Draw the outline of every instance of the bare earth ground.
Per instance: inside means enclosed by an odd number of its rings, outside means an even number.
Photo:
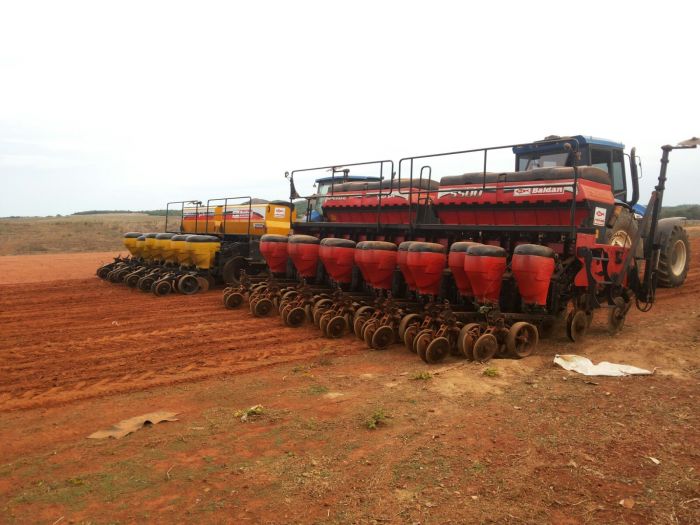
[[[317,330],[283,328],[277,319],[254,319],[245,311],[228,311],[220,306],[220,292],[159,298],[100,281],[91,275],[104,253],[79,256],[0,257],[0,478],[0,523],[131,523],[135,522],[280,523],[651,523],[688,524],[700,522],[700,440],[697,405],[700,394],[700,274],[697,263],[683,289],[659,291],[658,304],[646,315],[633,309],[622,334],[609,338],[600,312],[584,345],[569,344],[561,332],[540,345],[538,355],[521,361],[499,360],[483,365],[451,359],[431,368],[397,345],[384,352],[371,351],[351,336],[335,342],[319,338]],[[596,361],[607,360],[658,369],[653,377],[585,378],[552,366],[555,353],[580,353]],[[120,440],[92,441],[85,437],[120,420],[159,409],[178,411],[180,420],[147,428]],[[241,423],[236,410],[262,403],[264,413]],[[35,275],[49,268],[59,277],[40,283]],[[700,233],[694,228],[693,251],[700,255]]]

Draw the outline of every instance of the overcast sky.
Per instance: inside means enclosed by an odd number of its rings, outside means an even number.
[[[36,2],[21,0],[0,3],[0,216],[65,214],[87,209],[153,209],[171,200],[247,194],[270,198],[287,198],[284,171],[311,166],[406,156],[536,140],[550,134],[582,134],[610,138],[638,148],[644,167],[642,195],[645,202],[658,172],[659,146],[700,135],[700,94],[697,47],[698,3],[666,1],[662,3],[574,2],[342,2],[98,2]],[[700,150],[672,153],[666,204],[700,203]]]

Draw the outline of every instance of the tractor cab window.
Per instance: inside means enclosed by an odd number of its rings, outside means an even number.
[[[591,166],[604,170],[610,175],[613,188],[613,194],[618,198],[624,200],[626,197],[626,187],[623,157],[622,150],[616,150],[593,148],[591,150]]]
[[[620,150],[612,150],[612,169],[611,173],[613,186],[613,192],[615,196],[623,200],[626,200],[626,182],[624,168],[624,163],[623,152]]]
[[[328,194],[331,186],[331,182],[329,181],[317,182],[317,187],[315,192],[319,197],[311,201],[312,208],[320,214],[324,213],[322,207],[326,199],[324,196]]]
[[[550,153],[546,154],[534,153],[520,155],[518,159],[518,171],[524,171],[537,168],[550,167],[567,166],[567,162],[569,155],[565,151],[560,153]]]

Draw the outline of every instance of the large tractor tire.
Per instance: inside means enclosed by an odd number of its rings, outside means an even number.
[[[241,256],[235,256],[235,257],[227,261],[223,267],[222,278],[227,285],[238,285],[240,276],[242,270],[247,270],[248,266],[247,260]]]
[[[638,230],[638,225],[632,212],[625,208],[621,208],[616,220],[612,227],[607,230],[605,236],[606,244],[615,246],[630,247]],[[643,242],[640,238],[635,255],[638,257],[643,257]]]
[[[658,269],[658,285],[662,287],[671,288],[682,286],[689,270],[691,256],[689,239],[685,230],[680,224],[674,225],[661,248]]]

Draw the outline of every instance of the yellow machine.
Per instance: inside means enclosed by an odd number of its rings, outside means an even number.
[[[253,236],[258,237],[268,233],[286,235],[290,232],[290,223],[296,219],[296,215],[288,202],[276,201],[270,202],[254,199],[252,204],[235,204],[199,206],[191,206],[183,208],[182,223],[182,232],[185,233]]]
[[[142,257],[147,260],[155,259],[156,254],[155,249],[155,238],[158,233],[148,233],[144,235],[145,240],[142,253]]]
[[[136,232],[128,232],[123,235],[123,243],[133,257],[141,257],[143,245],[139,243],[139,238],[144,234]]]
[[[171,239],[176,234],[170,233],[159,233],[156,237],[156,246],[161,259],[166,263],[177,263],[177,255],[173,248]]]
[[[189,266],[193,264],[187,244],[187,238],[191,235],[185,234],[176,234],[171,239],[171,248],[176,257],[176,262],[183,266]]]
[[[200,270],[208,270],[214,266],[215,259],[216,255],[220,249],[221,243],[220,238],[209,235],[189,235],[186,240],[186,248],[190,256],[192,263]]]
[[[135,251],[134,256],[140,258],[145,258],[145,238],[146,240],[145,233],[137,238],[134,249]]]
[[[260,251],[260,238],[266,234],[289,235],[291,223],[297,219],[291,203],[283,201],[268,201],[246,197],[232,197],[221,199],[210,199],[205,206],[199,201],[180,201],[168,203],[166,208],[164,232],[143,234],[135,232],[126,233],[123,237],[124,246],[130,251],[131,258],[117,258],[114,263],[102,266],[98,271],[99,276],[112,282],[124,282],[127,286],[145,291],[150,291],[159,296],[175,291],[185,294],[191,294],[219,283],[232,283],[237,281],[243,271],[250,275],[256,275],[268,269]],[[170,206],[177,203],[181,211],[179,224],[174,225],[168,222],[175,214]]]

